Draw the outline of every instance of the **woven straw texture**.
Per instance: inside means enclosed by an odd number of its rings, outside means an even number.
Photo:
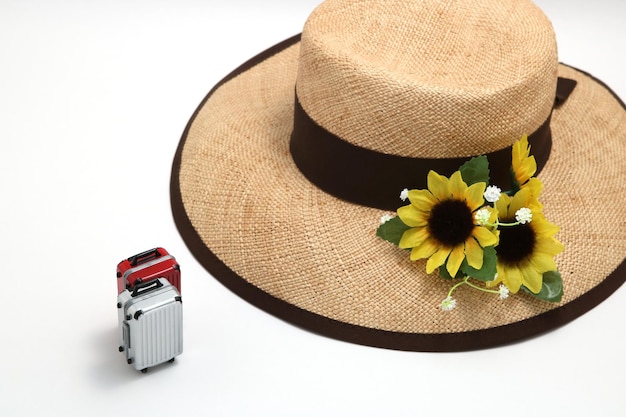
[[[534,132],[546,119],[552,107],[556,83],[557,47],[551,24],[537,7],[526,1],[459,0],[422,1],[369,1],[361,2],[327,1],[314,11],[307,21],[302,34],[301,59],[297,82],[298,97],[304,109],[320,125],[350,143],[381,152],[405,156],[434,158],[476,155],[476,149],[489,153],[509,146],[522,135]]]
[[[550,157],[540,176],[545,188],[541,199],[548,219],[562,228],[557,237],[566,247],[556,260],[564,280],[565,296],[560,304],[546,303],[520,294],[504,300],[466,288],[456,291],[457,309],[444,313],[438,308],[451,284],[425,272],[425,262],[409,262],[408,253],[374,236],[382,211],[342,201],[322,192],[306,180],[293,163],[288,149],[293,122],[294,87],[298,76],[300,49],[299,42],[220,85],[202,105],[186,132],[178,177],[182,202],[193,227],[206,246],[237,275],[268,294],[320,316],[363,327],[409,333],[451,333],[491,328],[523,320],[569,303],[598,285],[623,261],[626,250],[626,206],[623,201],[623,184],[626,172],[626,114],[620,102],[602,85],[579,71],[559,64],[557,74],[579,81],[566,103],[552,113],[553,149]],[[552,97],[554,79],[542,81],[552,64],[526,69],[525,60],[553,61],[554,48],[542,33],[553,31],[546,19],[524,1],[510,3],[526,7],[521,14],[527,17],[522,26],[513,7],[502,6],[482,19],[501,18],[503,28],[519,31],[514,36],[524,36],[527,26],[538,25],[530,39],[542,42],[522,56],[519,65],[534,82],[520,78],[521,85],[533,85],[540,98],[525,98],[524,88],[511,94],[516,100],[504,103],[481,89],[482,80],[499,68],[485,69],[485,74],[461,74],[466,78],[457,79],[456,61],[442,65],[451,90],[471,84],[475,93],[503,111],[512,111],[501,130],[519,122],[510,135],[543,121],[545,109],[529,110],[531,120],[524,120],[529,100],[543,103],[544,88]],[[362,110],[355,109],[354,119],[343,113],[344,128],[351,132],[361,129],[371,148],[391,146],[391,152],[411,154],[410,140],[422,134],[409,133],[425,126],[412,122],[395,132],[379,118],[375,122],[376,135],[368,131],[373,125],[360,119]],[[473,0],[466,2],[429,2],[429,13],[441,13],[456,10],[451,19],[473,16],[473,8],[486,2]],[[480,114],[460,112],[459,117],[468,119],[452,139],[493,140],[480,134],[485,130],[498,131],[470,121],[482,118]],[[356,44],[349,46],[364,51],[358,62],[376,59],[378,51]],[[407,84],[419,66],[402,61],[407,76],[400,81]],[[483,60],[495,61],[495,57],[471,58],[471,70],[478,72]],[[331,113],[319,109],[319,118],[329,117],[325,124],[338,126]],[[458,113],[435,103],[443,118]],[[489,151],[472,142],[468,151],[473,154]],[[401,19],[407,11],[399,9],[388,18]],[[435,153],[462,145],[447,143]],[[403,40],[391,36],[389,49]],[[435,101],[448,93],[444,91],[429,98]],[[416,145],[417,153],[430,156],[426,150]],[[454,36],[442,27],[440,36]],[[339,96],[338,86],[327,86]],[[354,105],[370,104],[365,98]],[[476,17],[474,29],[483,23]],[[359,22],[369,28],[375,22]],[[393,55],[383,55],[382,59],[393,59]],[[525,106],[514,107],[519,99]]]

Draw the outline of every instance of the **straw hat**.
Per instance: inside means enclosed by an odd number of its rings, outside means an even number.
[[[558,63],[555,36],[547,17],[531,1],[469,0],[373,1],[327,0],[310,15],[301,34],[274,46],[239,67],[213,88],[197,109],[184,132],[173,165],[171,195],[175,223],[192,253],[215,278],[247,301],[284,320],[320,334],[355,343],[403,350],[446,351],[477,349],[516,341],[570,322],[605,299],[626,280],[626,206],[622,192],[626,171],[626,112],[623,104],[604,84],[580,70]],[[426,272],[426,259],[411,260],[408,252],[376,236],[380,217],[410,203],[399,200],[401,189],[427,189],[430,169],[449,179],[464,161],[478,155],[488,154],[492,182],[505,189],[512,186],[508,176],[512,145],[525,134],[529,135],[530,151],[536,157],[537,177],[544,185],[540,197],[544,218],[561,228],[555,237],[565,249],[554,258],[563,281],[563,296],[559,302],[547,302],[520,291],[504,299],[463,285],[455,290],[456,309],[442,312],[441,304],[454,282]]]

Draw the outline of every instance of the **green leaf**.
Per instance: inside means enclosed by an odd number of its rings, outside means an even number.
[[[522,289],[529,294],[535,297],[545,301],[553,302],[557,302],[561,301],[563,294],[563,288],[562,277],[558,271],[550,271],[543,274],[543,283],[540,292],[536,294],[531,292],[531,291],[522,285]]]
[[[411,228],[403,223],[399,216],[397,216],[380,225],[376,233],[377,236],[394,244],[398,246],[403,233],[407,230]]]
[[[511,188],[507,193],[508,195],[512,196],[516,194],[520,189],[521,188],[519,183],[516,179],[516,178],[515,174],[511,166],[510,172],[510,176]]]
[[[468,264],[467,259],[464,259],[459,269],[466,275],[481,281],[485,282],[494,280],[496,272],[496,265],[497,257],[495,248],[492,246],[483,248],[483,264],[480,270],[475,269]]]
[[[448,280],[454,279],[453,278],[449,273],[446,268],[444,263],[444,265],[440,266],[438,269],[440,276],[440,278]]]
[[[440,278],[448,280],[463,278],[465,276],[461,270],[458,271],[455,277],[452,277],[448,271],[447,271],[445,263],[441,266],[438,269],[440,276]]]
[[[472,158],[463,164],[459,169],[464,182],[469,186],[476,183],[483,182],[489,185],[489,165],[487,157],[483,155]]]

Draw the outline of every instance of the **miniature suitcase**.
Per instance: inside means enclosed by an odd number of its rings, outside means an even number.
[[[146,372],[148,368],[168,361],[173,362],[174,358],[182,353],[182,299],[177,289],[163,277],[158,279],[140,283],[134,286],[132,290],[127,289],[118,295],[118,304],[119,338],[120,342],[119,351],[125,353],[127,363],[133,365],[136,370]]]
[[[170,255],[164,248],[158,247],[133,256],[119,263],[117,267],[117,278],[118,294],[122,293],[125,289],[131,289],[138,282],[143,282],[154,279],[158,277],[164,277],[181,292],[181,284],[180,267],[173,256]]]

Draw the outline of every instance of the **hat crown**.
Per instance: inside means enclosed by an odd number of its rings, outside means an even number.
[[[303,109],[319,125],[348,143],[379,152],[410,157],[442,158],[477,155],[505,148],[521,136],[536,131],[549,117],[554,101],[558,63],[556,41],[552,26],[542,11],[529,1],[473,0],[419,0],[415,1],[327,0],[311,14],[303,29],[296,92]]]

